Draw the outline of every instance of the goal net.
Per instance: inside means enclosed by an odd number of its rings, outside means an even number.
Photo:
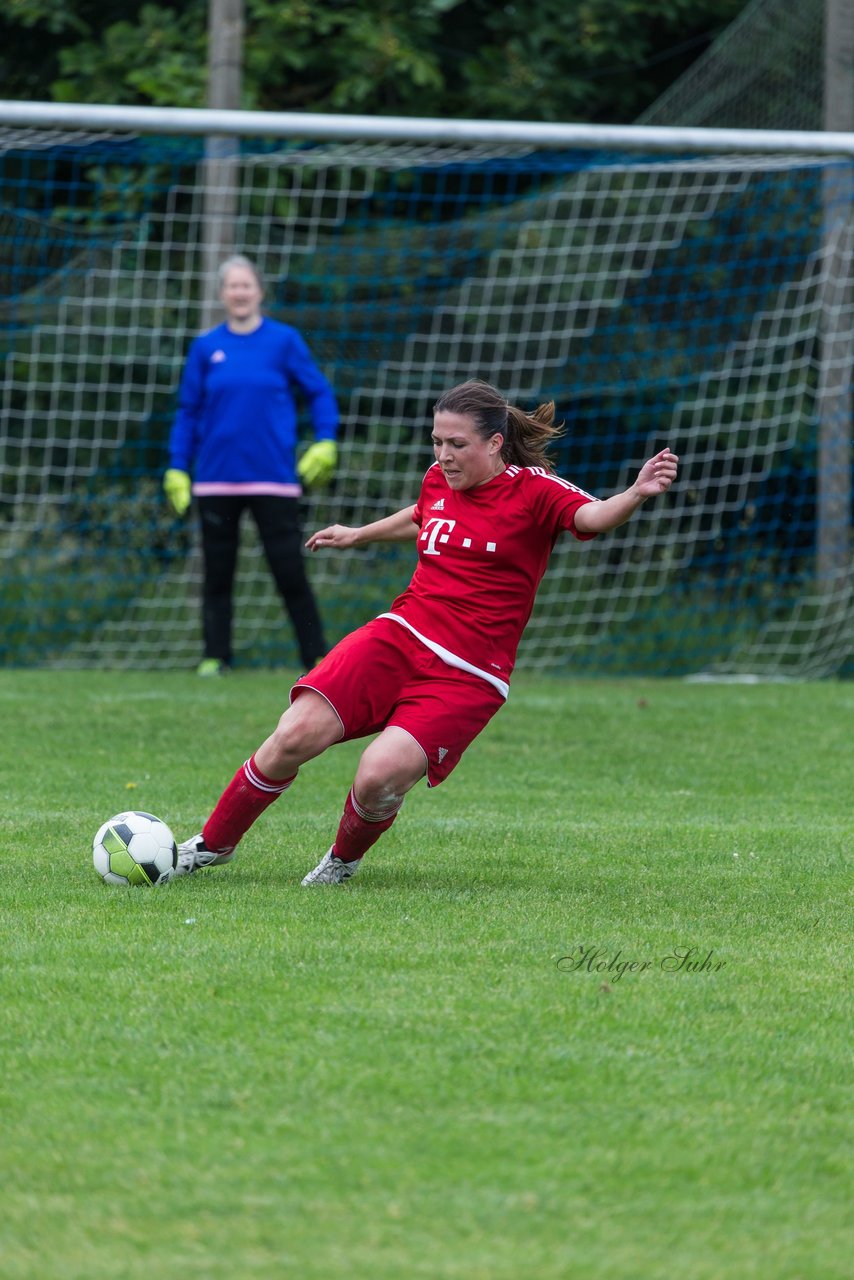
[[[853,615],[850,564],[850,334],[853,324],[849,161],[801,154],[686,156],[474,143],[308,142],[297,137],[239,140],[233,246],[256,260],[267,282],[266,312],[299,327],[335,389],[342,413],[340,464],[332,488],[304,500],[306,531],[334,521],[361,525],[413,501],[430,458],[431,407],[441,391],[471,376],[487,379],[523,408],[553,399],[567,430],[555,453],[558,472],[599,497],[628,486],[644,458],[667,444],[683,458],[679,483],[620,530],[582,546],[568,537],[557,547],[520,652],[520,667],[592,674],[648,673],[804,677],[850,671]],[[201,234],[211,195],[201,139],[0,127],[0,567],[0,661],[8,665],[191,667],[200,659],[200,554],[195,520],[173,518],[160,490],[178,383],[188,345],[204,324],[207,279]],[[409,544],[309,557],[309,568],[331,641],[383,610],[412,573],[413,549]],[[297,650],[248,517],[238,565],[234,649],[241,666],[295,666]]]

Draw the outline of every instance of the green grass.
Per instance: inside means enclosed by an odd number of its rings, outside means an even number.
[[[359,751],[343,745],[305,768],[296,786],[257,822],[232,866],[151,891],[107,889],[91,868],[90,839],[102,820],[127,806],[159,813],[182,839],[198,829],[231,774],[274,724],[288,692],[285,676],[245,675],[214,683],[183,675],[0,673],[2,1068],[0,1072],[0,1270],[5,1280],[267,1279],[453,1280],[837,1280],[850,1275],[850,1119],[851,731],[854,685],[715,686],[643,681],[592,684],[518,678],[509,703],[441,789],[417,788],[354,882],[340,889],[303,891],[298,881],[329,845]],[[712,954],[718,970],[667,972],[660,963],[678,946]],[[589,970],[565,971],[580,947],[601,949]],[[596,971],[597,962],[649,961],[644,972]]]

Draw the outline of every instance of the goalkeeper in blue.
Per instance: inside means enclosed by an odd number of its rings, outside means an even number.
[[[221,264],[217,279],[226,321],[193,340],[180,383],[177,412],[171,432],[169,465],[164,477],[164,492],[177,515],[184,517],[195,497],[200,521],[204,567],[202,610],[204,654],[198,669],[199,675],[221,675],[232,664],[233,593],[241,518],[247,507],[256,523],[267,561],[296,633],[302,667],[308,670],[327,652],[321,617],[305,571],[298,503],[305,487],[323,486],[331,479],[337,460],[338,409],[334,393],[298,330],[262,314],[263,285],[257,268],[249,259],[237,254]],[[298,420],[295,391],[306,400],[313,425],[314,442],[297,458]]]

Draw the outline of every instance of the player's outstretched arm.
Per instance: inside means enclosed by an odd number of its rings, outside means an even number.
[[[341,549],[360,546],[379,541],[397,541],[414,540],[420,532],[419,528],[411,519],[416,506],[412,504],[406,508],[380,520],[361,527],[353,527],[336,524],[316,532],[309,537],[305,545],[309,550],[314,551],[324,548]]]
[[[576,529],[582,533],[600,533],[609,531],[626,522],[646,499],[660,495],[670,488],[677,475],[678,457],[666,448],[644,463],[632,487],[601,502],[587,503],[576,511],[574,521]]]

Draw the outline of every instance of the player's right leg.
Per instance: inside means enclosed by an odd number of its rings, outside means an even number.
[[[320,754],[341,737],[343,732],[341,722],[326,698],[307,688],[283,714],[274,732],[238,770],[220,798],[200,833],[179,845],[175,875],[185,875],[203,868],[222,865],[230,861],[241,838],[265,809],[290,786],[302,764]]]
[[[238,555],[240,518],[244,499],[234,495],[205,495],[197,499],[200,524],[204,569],[202,597],[202,617],[204,644],[204,656],[198,668],[199,674],[208,675],[227,671],[231,663],[232,611],[233,586]]]

